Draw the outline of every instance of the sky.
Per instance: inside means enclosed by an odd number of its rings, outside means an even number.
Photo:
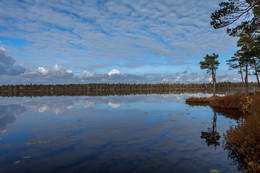
[[[217,81],[240,81],[240,77],[235,70],[229,71],[226,62],[238,49],[236,45],[237,38],[231,37],[226,33],[226,28],[215,30],[210,24],[210,14],[218,9],[219,0],[141,0],[124,1],[120,0],[65,0],[61,1],[45,0],[0,0],[0,84],[28,84],[32,83],[43,84],[91,83],[194,83],[211,82],[210,75],[200,69],[199,62],[203,60],[205,55],[215,53],[219,54],[220,65],[217,74]]]

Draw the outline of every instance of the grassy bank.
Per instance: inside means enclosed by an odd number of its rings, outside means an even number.
[[[247,172],[260,172],[260,94],[259,92],[255,94],[243,94],[239,93],[222,97],[197,98],[188,98],[186,101],[187,104],[192,105],[207,105],[211,106],[214,110],[217,109],[228,111],[234,110],[239,111],[241,116],[243,117],[243,121],[235,127],[231,127],[227,131],[225,135],[225,148],[229,150],[229,157],[234,158],[239,162],[240,166],[247,170]]]
[[[231,110],[237,110],[241,111],[244,115],[260,114],[260,92],[255,93],[257,94],[248,94],[238,93],[221,97],[217,96],[213,97],[205,97],[195,98],[193,97],[186,99],[186,103],[190,105],[200,105],[200,104],[212,106],[210,107],[215,108]]]
[[[210,97],[201,97],[197,98],[195,97],[191,97],[187,99],[186,98],[186,103],[190,105],[201,105],[199,104],[205,105],[209,105],[211,101],[215,99],[216,97],[217,96],[213,97],[214,96]]]

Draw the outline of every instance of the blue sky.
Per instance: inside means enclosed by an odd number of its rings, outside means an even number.
[[[211,13],[218,9],[219,0],[191,0],[187,1],[181,0],[133,0],[129,1],[113,0],[65,0],[61,1],[45,0],[0,0],[0,64],[1,68],[0,73],[1,77],[0,84],[29,83],[73,83],[106,82],[154,83],[163,82],[193,83],[210,82],[210,76],[199,68],[199,63],[206,54],[216,53],[220,55],[220,66],[218,72],[218,81],[240,81],[236,71],[229,71],[226,62],[237,50],[236,39],[227,35],[225,29],[215,30],[209,25]]]

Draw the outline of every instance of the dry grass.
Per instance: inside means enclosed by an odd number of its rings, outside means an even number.
[[[186,103],[191,104],[209,104],[214,98],[218,98],[216,97],[201,97],[197,98],[195,97],[191,97],[187,99],[186,98]]]
[[[242,100],[240,96],[232,95],[228,95],[223,97],[218,97],[214,99],[212,99],[209,105],[212,107],[226,109],[240,109],[240,103]]]
[[[238,110],[242,112],[244,114],[254,114],[256,113],[260,115],[260,93],[255,94],[257,95],[249,94],[245,94],[239,93],[241,94],[226,95],[228,96],[220,97],[216,97],[218,96],[212,97],[207,97],[195,98],[193,97],[186,99],[186,103],[190,105],[209,105],[213,108],[225,109],[232,110]]]

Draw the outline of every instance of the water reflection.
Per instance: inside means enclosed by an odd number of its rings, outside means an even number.
[[[211,107],[212,111],[214,112],[214,114],[212,120],[212,127],[208,127],[206,131],[202,131],[201,134],[200,138],[205,140],[207,146],[214,146],[215,150],[220,144],[221,143],[219,141],[221,137],[218,132],[217,129],[217,115],[220,115],[230,119],[235,120],[237,124],[240,124],[243,120],[243,114],[241,111],[232,109],[233,110],[227,109],[215,108]],[[241,158],[240,158],[237,152],[232,149],[234,148],[230,147],[230,144],[225,140],[227,139],[223,139],[223,144],[222,148],[228,152],[227,157],[232,161],[231,165],[236,165],[238,173],[239,172],[244,172],[247,165],[245,166],[244,162],[246,162]],[[210,107],[209,105],[207,104],[195,104],[185,103],[192,107],[196,106],[203,107]],[[233,127],[232,123],[229,128],[231,127],[232,128]],[[224,131],[223,135],[225,133],[228,131]]]
[[[214,115],[212,119],[213,120],[212,125],[212,127],[210,127],[206,130],[208,131],[202,131],[201,134],[201,138],[204,139],[208,146],[214,145],[215,149],[217,148],[215,147],[220,145],[219,141],[220,137],[221,137],[217,131],[217,122],[216,124],[217,119],[217,115],[215,111],[214,110]]]
[[[190,107],[185,104],[185,98],[192,96],[189,94],[182,94],[180,95],[148,95],[96,97],[52,97],[30,98],[1,98],[0,103],[10,106],[11,109],[18,110],[18,107],[11,108],[12,104],[18,105],[24,109],[20,111],[23,115],[18,118],[12,126],[8,127],[8,132],[0,143],[0,172],[117,172],[208,172],[212,169],[217,169],[221,171],[236,172],[235,167],[230,165],[230,161],[227,158],[227,152],[218,146],[213,152],[200,138],[201,132],[207,128],[201,122],[211,121],[213,112],[209,107]],[[216,129],[216,124],[217,118],[213,119],[213,125],[210,132],[214,132],[213,136],[219,133],[223,133],[229,126],[229,120],[225,117],[221,116],[218,118],[218,133]],[[13,114],[19,114],[19,111]]]
[[[243,113],[242,112],[238,110],[235,110],[231,109],[233,110],[226,109],[216,108],[212,108],[214,112],[216,112],[220,115],[224,116],[231,119],[236,120],[239,122],[240,121],[242,116],[243,116]]]
[[[130,95],[128,96],[100,96],[96,97],[90,96],[81,96],[69,97],[65,96],[55,97],[50,97],[20,98],[0,98],[0,102],[1,101],[7,104],[15,104],[20,105],[24,107],[28,110],[35,111],[40,113],[44,113],[51,112],[57,115],[62,115],[66,110],[71,109],[75,106],[79,106],[80,105],[85,108],[89,108],[96,105],[107,105],[112,108],[117,109],[115,108],[120,108],[121,104],[144,103],[154,102],[155,100],[151,100],[151,97],[144,95]],[[210,96],[210,94],[203,94],[197,93],[199,94],[191,94],[157,95],[149,95],[156,98],[156,101],[162,102],[162,98],[166,102],[170,102],[174,101],[175,102],[182,101],[188,97],[199,96]]]
[[[7,125],[15,122],[16,120],[15,114],[16,116],[16,114],[20,114],[26,111],[25,107],[19,105],[13,104],[9,105],[0,105],[0,132],[2,133],[6,132],[6,127]]]
[[[120,103],[114,103],[110,102],[107,104],[113,108],[115,108],[115,109],[120,107]]]

